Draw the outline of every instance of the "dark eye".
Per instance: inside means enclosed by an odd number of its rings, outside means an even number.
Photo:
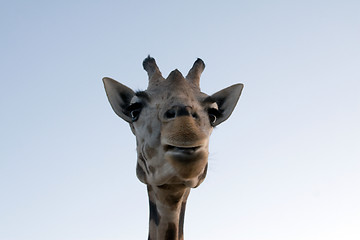
[[[220,116],[220,112],[218,110],[214,108],[209,108],[211,109],[208,109],[209,120],[211,125],[214,126],[218,117]]]
[[[133,110],[133,112],[132,110],[130,114],[132,118],[132,121],[135,122],[138,118],[140,114],[141,111],[139,110]]]
[[[217,119],[215,115],[211,114],[209,114],[209,118],[211,125],[214,125],[216,121],[216,119]]]
[[[140,115],[143,105],[142,103],[138,102],[133,104],[132,104],[127,108],[127,112],[128,112],[132,119],[132,123],[133,122],[137,121]]]

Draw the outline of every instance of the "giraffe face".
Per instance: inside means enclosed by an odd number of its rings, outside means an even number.
[[[229,117],[241,93],[242,85],[235,85],[210,96],[201,92],[196,79],[199,68],[199,60],[196,62],[186,78],[176,69],[164,80],[153,59],[147,58],[144,62],[144,68],[148,71],[150,80],[149,86],[146,91],[134,92],[129,88],[109,78],[104,78],[105,88],[110,102],[115,112],[126,121],[130,123],[130,127],[136,138],[138,158],[136,172],[140,181],[147,184],[158,186],[169,184],[180,184],[190,187],[197,187],[204,179],[207,171],[209,138],[214,127]]]
[[[132,110],[133,119],[131,125],[137,140],[137,152],[138,156],[137,175],[142,182],[155,185],[172,184],[184,184],[191,187],[199,185],[206,175],[206,170],[208,155],[209,138],[213,128],[212,121],[216,118],[215,114],[218,109],[216,102],[205,101],[209,96],[195,89],[192,89],[183,77],[179,74],[177,79],[166,80],[165,87],[168,91],[163,91],[156,89],[139,93],[131,100],[130,107],[135,105],[136,110]]]

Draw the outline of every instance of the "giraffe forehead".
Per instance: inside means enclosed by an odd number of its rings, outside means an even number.
[[[175,70],[171,72],[167,78],[160,81],[155,85],[148,86],[148,90],[159,90],[163,91],[172,90],[172,91],[181,90],[196,91],[200,91],[199,87],[192,82],[184,78],[182,74],[177,70]]]
[[[188,83],[178,83],[174,82],[170,84],[163,83],[165,85],[156,89],[151,89],[146,91],[150,97],[151,101],[156,101],[159,105],[176,104],[181,104],[186,105],[201,102],[209,95],[203,93],[197,88]]]

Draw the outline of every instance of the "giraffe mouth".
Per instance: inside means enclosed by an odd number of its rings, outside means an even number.
[[[207,158],[207,152],[204,148],[204,146],[185,146],[187,147],[181,146],[170,145],[166,144],[168,145],[164,145],[165,155],[172,163],[180,164],[188,164],[198,162],[203,160]]]
[[[188,155],[194,154],[197,150],[201,148],[201,146],[189,147],[182,147],[170,145],[165,145],[164,149],[165,149],[166,152],[171,151],[171,152],[175,152]]]

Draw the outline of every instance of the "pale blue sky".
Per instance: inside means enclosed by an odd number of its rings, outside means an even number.
[[[186,73],[198,56],[206,62],[206,68],[201,80],[202,90],[210,94],[235,83],[244,83],[245,87],[238,105],[230,119],[215,130],[210,142],[209,176],[200,187],[193,190],[189,198],[185,221],[185,239],[308,240],[360,240],[360,43],[360,1],[310,1],[152,1],[2,1],[0,5],[0,67],[0,107],[1,111],[0,138],[0,240],[86,240],[147,239],[148,206],[145,186],[138,181],[135,175],[136,154],[135,141],[127,124],[114,114],[106,98],[101,79],[105,76],[112,77],[134,89],[144,89],[147,85],[147,76],[140,65],[148,53],[155,57],[164,76],[176,68]]]

